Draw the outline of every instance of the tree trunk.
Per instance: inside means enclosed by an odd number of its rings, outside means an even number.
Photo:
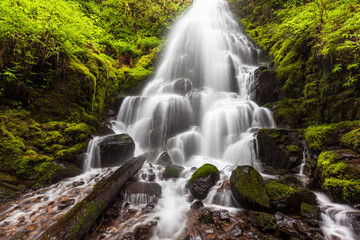
[[[40,240],[51,239],[59,239],[63,240],[78,239],[83,239],[96,220],[106,208],[111,203],[128,180],[142,167],[148,156],[148,152],[128,161],[117,170],[106,180],[95,185],[93,190],[86,198],[76,205],[56,223],[49,228],[46,232],[41,235]]]

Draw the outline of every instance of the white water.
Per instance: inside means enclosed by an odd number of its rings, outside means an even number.
[[[233,207],[232,197],[229,191],[220,193],[215,190],[230,176],[232,168],[237,165],[251,165],[258,169],[261,167],[256,157],[254,135],[259,127],[276,127],[270,111],[249,100],[247,89],[253,78],[255,69],[259,66],[259,51],[245,36],[231,13],[226,0],[195,0],[191,7],[175,25],[168,38],[164,55],[152,81],[145,87],[141,95],[128,97],[124,99],[114,126],[114,130],[127,132],[137,142],[142,149],[165,147],[170,155],[174,163],[185,167],[182,177],[176,180],[156,180],[163,188],[162,196],[155,208],[144,223],[152,219],[158,222],[152,239],[177,239],[186,227],[186,214],[190,209],[186,196],[190,194],[185,185],[193,172],[192,167],[199,167],[206,163],[214,164],[219,169],[224,169],[221,173],[221,181],[210,192],[204,203],[211,207],[220,204],[224,207]]]
[[[321,213],[322,220],[322,224],[321,228],[324,234],[325,238],[330,240],[334,239],[349,240],[359,240],[360,238],[354,231],[352,224],[352,220],[350,216],[351,213],[355,213],[360,214],[360,211],[354,209],[349,206],[341,204],[334,203],[327,197],[321,193],[316,193],[322,214]]]

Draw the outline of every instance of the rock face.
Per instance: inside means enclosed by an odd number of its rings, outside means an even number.
[[[172,165],[173,163],[173,162],[170,156],[165,148],[159,148],[155,150],[154,150],[150,157],[149,158],[148,162],[157,164],[165,167],[168,165]]]
[[[101,161],[101,166],[102,168],[106,167],[110,167],[119,165],[125,162],[133,156],[135,148],[134,142],[130,136],[126,134],[118,134],[116,135],[111,135],[103,139],[99,144],[100,153]]]
[[[267,103],[278,101],[279,97],[279,88],[277,84],[277,79],[276,72],[264,66],[260,66],[255,72],[254,80],[250,86],[250,99],[257,103],[257,104],[261,106]]]
[[[283,169],[287,171],[301,164],[303,159],[302,150],[302,143],[300,140],[301,136],[294,130],[280,129],[260,129],[257,135],[258,148],[260,160],[267,165]]]
[[[237,202],[243,207],[248,209],[261,210],[265,210],[270,209],[270,201],[265,188],[264,181],[262,177],[257,170],[250,166],[239,166],[232,172],[230,180],[230,184],[232,193]]]
[[[218,169],[213,165],[209,164],[204,164],[204,165],[195,171],[192,176],[189,182],[190,191],[193,196],[198,199],[205,199],[211,187],[213,187],[220,178],[220,173]]]
[[[162,193],[162,189],[160,185],[154,182],[135,181],[137,182],[129,182],[124,188],[121,193],[125,201],[129,202],[131,204],[142,204],[147,203],[145,204],[152,202],[152,203],[156,203],[160,197]]]

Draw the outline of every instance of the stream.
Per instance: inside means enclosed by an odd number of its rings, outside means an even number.
[[[117,118],[112,121],[112,130],[116,133],[127,133],[133,138],[136,144],[135,156],[151,149],[166,149],[174,164],[185,167],[178,179],[164,179],[162,175],[164,167],[148,161],[136,176],[143,183],[155,182],[160,185],[162,194],[158,198],[135,194],[127,194],[123,195],[125,204],[118,207],[127,211],[118,219],[109,223],[103,233],[91,235],[87,239],[126,239],[128,233],[140,226],[152,226],[153,234],[152,239],[179,239],[185,231],[192,232],[187,220],[191,205],[197,200],[191,199],[190,192],[186,185],[195,169],[206,163],[211,163],[221,170],[220,180],[203,201],[205,206],[214,209],[225,209],[233,216],[242,209],[234,200],[230,190],[221,190],[223,185],[227,184],[233,169],[239,165],[249,165],[261,172],[262,167],[257,157],[255,139],[258,128],[276,128],[275,122],[270,111],[250,100],[248,90],[256,69],[262,64],[261,51],[243,33],[241,28],[233,16],[226,0],[195,0],[189,10],[175,23],[166,43],[166,47],[153,78],[145,87],[140,95],[126,97],[121,105]],[[2,207],[0,215],[0,239],[11,239],[26,231],[28,239],[35,239],[75,204],[83,199],[92,189],[96,182],[112,173],[116,168],[98,168],[100,160],[96,148],[102,137],[94,137],[88,147],[88,156],[84,166],[85,173],[76,177],[63,180],[56,184],[26,195],[17,201],[8,203]],[[322,229],[326,239],[359,239],[347,220],[347,213],[358,211],[346,206],[332,203],[324,194],[316,193],[322,214]],[[158,202],[148,211],[144,211],[152,202]],[[299,174],[305,178],[302,165]],[[264,174],[263,178],[276,178]],[[304,164],[308,153],[304,153]],[[149,179],[150,172],[155,178]],[[60,207],[61,203],[70,205]]]

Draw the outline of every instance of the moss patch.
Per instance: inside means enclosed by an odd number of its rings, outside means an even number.
[[[200,178],[205,178],[209,176],[209,175],[216,174],[220,174],[220,171],[214,165],[210,164],[204,164],[204,165],[197,169],[192,175],[190,182],[195,182]]]
[[[360,128],[358,128],[346,134],[342,137],[340,141],[343,146],[345,146],[358,153],[360,153]]]

